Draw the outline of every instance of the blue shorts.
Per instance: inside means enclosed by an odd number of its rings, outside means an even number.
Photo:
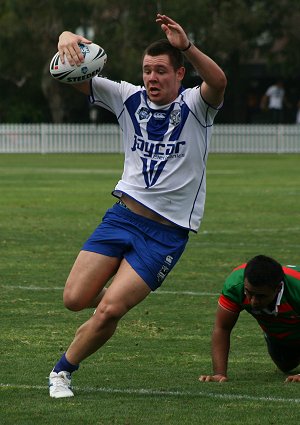
[[[82,250],[94,252],[112,257],[125,258],[138,275],[145,281],[152,291],[156,290],[162,283],[168,274],[177,262],[184,250],[188,239],[188,230],[179,227],[175,227],[161,224],[137,214],[119,204],[115,204],[112,208],[108,209],[100,224],[82,247]]]

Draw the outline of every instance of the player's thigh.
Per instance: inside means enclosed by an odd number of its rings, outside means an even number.
[[[117,318],[121,317],[147,297],[151,291],[150,287],[145,282],[134,270],[125,259],[123,259],[115,276],[99,305],[95,314],[101,315],[105,315]]]
[[[67,306],[72,309],[79,309],[88,306],[94,298],[98,295],[109,280],[116,272],[119,266],[121,259],[115,257],[111,257],[96,253],[87,251],[80,251],[80,252],[71,270],[64,289],[64,301]]]

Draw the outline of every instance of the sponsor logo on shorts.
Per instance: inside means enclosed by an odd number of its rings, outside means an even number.
[[[170,270],[167,266],[163,265],[157,275],[157,279],[159,283],[163,282],[163,281],[166,277]]]
[[[165,279],[168,274],[170,270],[169,265],[170,267],[173,261],[173,257],[170,255],[169,255],[165,258],[164,263],[166,263],[162,266],[157,275],[157,279],[159,283],[162,283],[164,279]]]
[[[173,261],[173,257],[169,255],[168,255],[165,260],[166,263],[170,265],[171,265],[172,261]]]

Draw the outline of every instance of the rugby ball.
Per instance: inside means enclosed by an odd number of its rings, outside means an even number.
[[[102,70],[107,60],[107,56],[103,48],[98,45],[93,43],[89,44],[80,43],[79,46],[84,57],[84,62],[79,65],[70,65],[66,57],[65,59],[65,63],[62,63],[58,52],[55,54],[50,63],[50,72],[51,76],[62,83],[73,84],[80,83],[89,80],[99,74]]]

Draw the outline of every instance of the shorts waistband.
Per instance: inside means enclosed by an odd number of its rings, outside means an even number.
[[[116,203],[117,204],[121,206],[130,211],[131,211],[128,207],[123,201],[119,199]]]
[[[178,226],[173,227],[156,221],[135,213],[126,206],[125,203],[120,200],[119,200],[114,204],[118,209],[118,207],[122,209],[124,215],[125,214],[128,218],[133,217],[137,217],[140,222],[144,222],[145,225],[152,223],[151,226],[155,225],[155,226],[168,231],[171,232],[176,233],[182,237],[182,236],[186,236],[189,234],[189,230]]]

